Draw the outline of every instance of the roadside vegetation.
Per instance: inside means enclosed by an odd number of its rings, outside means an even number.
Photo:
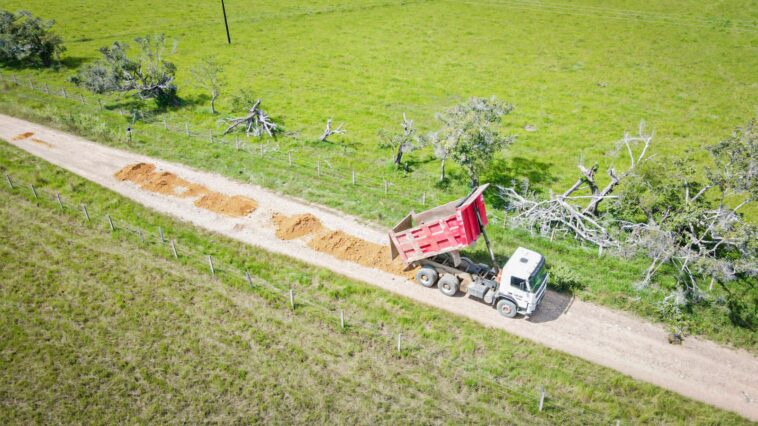
[[[39,189],[37,200],[27,186],[0,189],[0,228],[7,241],[0,249],[0,418],[5,422],[79,422],[97,418],[105,422],[228,421],[391,423],[409,420],[416,423],[455,422],[522,424],[644,422],[675,423],[686,417],[703,423],[746,424],[746,420],[590,363],[444,313],[314,267],[211,234],[154,212],[1,142],[0,171]],[[345,309],[348,328],[341,330],[338,317],[299,302],[293,312],[285,296],[257,283],[261,280],[296,289],[297,297]],[[213,255],[218,267],[213,278],[204,262],[192,262],[188,247]],[[160,226],[167,237],[181,241],[178,260],[173,259],[169,246],[160,243],[155,229]],[[228,273],[232,267],[250,271],[257,284],[253,287]],[[544,411],[538,412],[538,389],[543,383],[549,392]],[[124,229],[125,223],[145,230],[145,241]],[[398,354],[393,337],[402,332],[406,346]],[[72,209],[60,210],[53,193],[57,191]],[[110,213],[118,226],[112,234],[103,214]],[[85,202],[93,220],[86,222],[78,204]]]
[[[251,17],[242,9],[232,20],[235,43],[227,47],[212,25],[195,25],[190,34],[171,13],[160,26],[124,28],[122,23],[89,29],[77,38],[72,26],[61,28],[73,35],[70,55],[87,62],[98,48],[105,57],[96,63],[58,72],[27,71],[23,73],[57,85],[67,78],[97,93],[122,92],[138,95],[101,97],[106,109],[128,111],[127,117],[99,111],[102,107],[54,99],[6,83],[2,111],[53,124],[125,148],[211,170],[329,205],[389,226],[409,211],[458,197],[478,181],[525,188],[538,200],[572,185],[584,157],[598,162],[580,170],[594,197],[617,184],[615,174],[594,176],[597,169],[612,170],[634,165],[613,147],[620,134],[644,118],[655,128],[657,164],[684,164],[676,170],[655,183],[629,178],[637,187],[621,185],[618,194],[649,195],[640,203],[616,203],[619,218],[668,219],[663,225],[669,237],[709,218],[709,204],[720,195],[703,196],[695,212],[674,196],[651,202],[650,197],[673,189],[684,176],[699,190],[715,157],[707,158],[703,146],[723,141],[735,127],[752,118],[755,90],[748,83],[753,65],[744,55],[756,30],[749,20],[739,20],[739,4],[708,6],[700,18],[686,15],[691,5],[686,2],[671,9],[628,15],[618,4],[605,7],[480,3],[313,3],[308,6],[275,2],[262,4]],[[685,239],[663,248],[652,243],[662,240],[647,232],[644,252],[626,257],[602,256],[571,238],[598,243],[571,230],[567,239],[550,231],[551,222],[534,232],[494,227],[494,240],[501,260],[519,244],[541,250],[550,261],[556,287],[591,300],[671,324],[673,332],[684,330],[755,351],[758,301],[754,262],[730,261],[755,251],[751,228],[739,234],[740,249],[726,251],[707,224],[699,247],[714,254],[692,268],[692,250]],[[327,27],[340,37],[307,39],[321,48],[304,51],[288,42],[309,29]],[[207,130],[210,139],[182,138],[160,131],[160,121]],[[241,155],[231,138],[213,140],[224,128],[255,137],[245,140],[248,152]],[[368,191],[351,188],[349,172],[357,172],[358,180],[379,182]],[[170,63],[164,60],[166,36],[180,41]],[[53,7],[47,12],[73,26],[78,18]],[[257,39],[261,30],[266,32],[267,47],[251,48],[244,40]],[[123,47],[133,39],[141,49],[140,58],[127,56]],[[202,6],[192,16],[215,20],[212,8]],[[513,205],[491,194],[490,205],[502,209]],[[304,167],[291,174],[292,152]],[[745,204],[739,216],[753,216],[756,207]],[[599,200],[587,206],[592,219],[597,218]],[[742,203],[744,194],[726,199],[726,206]],[[418,31],[427,31],[428,45],[419,46]],[[619,34],[610,22],[620,22],[629,30]],[[493,93],[514,105],[482,97]],[[344,17],[350,24],[333,24],[333,16]],[[503,27],[497,17],[506,14],[511,25]],[[390,32],[375,22],[394,22]],[[437,20],[445,20],[447,31],[438,30]],[[334,54],[324,62],[324,45]],[[418,60],[426,66],[403,67]],[[29,8],[50,6],[43,0]],[[551,38],[538,37],[549,28]],[[237,64],[256,64],[252,70]],[[265,98],[267,113],[259,108]],[[259,158],[249,155],[259,147]],[[680,70],[673,80],[670,69]]]

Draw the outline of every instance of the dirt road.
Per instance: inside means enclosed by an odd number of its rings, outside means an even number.
[[[711,342],[689,337],[681,347],[668,344],[665,329],[633,316],[549,292],[545,298],[537,316],[529,319],[504,320],[490,307],[465,298],[448,298],[435,289],[427,289],[394,275],[338,259],[328,254],[311,249],[305,239],[282,240],[276,237],[271,217],[275,213],[290,215],[311,213],[329,228],[343,231],[369,241],[384,244],[387,236],[380,229],[330,209],[280,195],[251,184],[242,184],[218,175],[108,147],[16,118],[0,115],[0,137],[37,156],[156,210],[241,241],[329,269],[354,279],[364,281],[390,291],[568,353],[684,395],[740,414],[758,422],[758,359],[745,351],[726,348]],[[113,175],[126,166],[140,162],[155,164],[159,170],[168,172],[222,194],[239,195],[256,201],[258,209],[244,217],[225,216],[196,206],[191,199],[167,195],[143,189],[131,182],[117,180]],[[14,137],[29,131],[35,135],[13,141]]]

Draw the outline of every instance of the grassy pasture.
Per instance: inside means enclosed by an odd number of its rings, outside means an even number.
[[[444,313],[313,267],[214,235],[161,215],[0,142],[0,171],[39,189],[41,198],[35,201],[26,185],[0,189],[0,230],[4,237],[0,250],[0,419],[4,423],[162,423],[166,422],[381,423],[567,424],[656,423],[748,424],[743,419],[552,350]],[[232,266],[249,270],[256,277],[286,288],[293,285],[298,295],[331,307],[340,304],[347,312],[348,330],[340,330],[336,317],[300,304],[293,313],[282,296],[257,285],[253,291],[227,273]],[[104,213],[114,216],[118,228],[128,223],[148,231],[146,243],[122,229],[110,234]],[[214,255],[219,275],[211,279],[204,262],[192,262],[188,247]],[[179,242],[180,260],[173,260],[167,246],[157,242],[156,226]],[[545,412],[537,412],[537,388],[544,383],[549,393]],[[72,208],[62,213],[49,195],[56,190]],[[393,337],[402,331],[407,347],[398,355]],[[93,219],[86,223],[77,205],[86,202]],[[354,325],[361,322],[377,326],[374,331]]]
[[[219,101],[220,116],[210,116],[204,93],[190,87],[189,68],[202,57],[210,55],[225,65],[228,87],[251,89],[294,135],[279,140],[282,152],[292,148],[300,161],[312,161],[308,175],[283,174],[281,164],[267,164],[223,146],[161,132],[158,117],[151,126],[138,122],[135,144],[122,143],[127,118],[100,113],[93,104],[83,105],[6,85],[0,110],[56,125],[114,145],[218,172],[311,199],[389,226],[418,204],[418,195],[426,189],[430,204],[460,196],[467,184],[453,166],[449,187],[438,188],[434,182],[438,166],[428,149],[409,155],[413,172],[407,177],[389,167],[390,152],[378,149],[376,131],[396,127],[404,111],[424,130],[434,129],[434,112],[471,96],[496,95],[517,105],[504,124],[504,131],[520,136],[517,142],[484,179],[505,184],[516,178],[528,177],[536,189],[562,188],[575,179],[577,159],[623,166],[624,155],[612,153],[617,139],[644,119],[657,135],[654,153],[671,156],[716,141],[755,114],[758,91],[755,80],[758,7],[749,1],[705,4],[696,1],[643,3],[638,1],[539,3],[519,1],[338,2],[328,1],[226,2],[234,44],[226,45],[218,4],[178,2],[12,1],[3,4],[8,9],[24,8],[59,21],[55,28],[68,40],[65,67],[59,71],[4,70],[59,85],[83,63],[96,58],[98,47],[152,32],[163,32],[179,41],[178,50],[170,59],[179,66],[178,82],[185,106],[160,113],[171,123],[222,129],[219,118],[230,114],[228,94]],[[656,305],[674,281],[669,276],[661,279],[658,286],[638,293],[633,286],[646,266],[643,259],[597,258],[595,252],[574,247],[570,241],[552,242],[497,227],[492,228],[498,256],[505,257],[519,244],[543,251],[551,261],[575,271],[583,285],[573,290],[583,298],[660,320]],[[731,325],[721,304],[696,307],[688,316],[691,332],[753,350],[758,343],[754,332]],[[360,179],[393,179],[393,188],[387,198],[377,186],[369,192],[322,179],[316,185],[313,161],[320,158],[342,172],[356,168]],[[347,123],[349,134],[329,145],[315,142],[327,116]],[[152,108],[124,98],[105,99],[107,108]],[[525,124],[536,125],[536,133],[522,131]],[[399,199],[397,193],[416,200]]]

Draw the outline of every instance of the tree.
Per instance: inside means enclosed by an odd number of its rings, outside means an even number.
[[[340,123],[340,125],[336,128],[332,128],[332,120],[333,119],[329,118],[326,123],[325,129],[322,135],[319,140],[322,142],[326,142],[329,136],[336,134],[343,134],[347,131],[343,129],[344,123]]]
[[[212,114],[216,114],[215,106],[215,102],[220,94],[222,84],[219,79],[219,74],[223,73],[223,67],[215,62],[212,58],[208,57],[202,59],[191,71],[195,85],[200,88],[208,91],[211,95],[210,105]]]
[[[450,158],[462,167],[466,172],[471,180],[473,186],[477,186],[480,174],[487,168],[495,153],[503,149],[514,141],[514,136],[501,136],[496,127],[501,120],[503,116],[511,112],[513,108],[510,104],[503,103],[494,96],[488,99],[480,98],[472,98],[467,102],[453,107],[436,115],[437,120],[442,122],[442,127],[436,132],[429,135],[430,141],[434,147],[436,156],[442,161],[442,180],[445,175],[445,159]]]
[[[61,37],[50,30],[54,24],[54,20],[44,20],[34,16],[29,11],[20,11],[15,14],[4,10],[0,14],[0,62],[8,64],[17,64],[49,67],[56,64],[60,59],[60,55],[65,49]]]
[[[274,122],[267,113],[260,108],[261,101],[259,98],[248,110],[245,116],[237,118],[229,118],[225,120],[231,123],[224,133],[225,136],[239,126],[244,124],[245,131],[247,135],[252,135],[260,137],[265,133],[275,138],[277,133],[281,131],[280,127]],[[243,96],[248,96],[246,92]]]
[[[174,64],[163,59],[166,53],[165,36],[161,35],[140,37],[135,39],[140,49],[140,58],[133,59],[127,56],[128,45],[120,42],[114,42],[112,46],[99,49],[104,58],[99,61],[86,67],[70,80],[76,84],[84,87],[96,93],[123,92],[133,94],[141,99],[154,99],[158,105],[162,106],[174,104],[178,102],[176,94],[177,89],[174,83],[176,68]]]
[[[401,124],[402,132],[393,134],[392,133],[380,132],[380,136],[381,140],[380,147],[392,149],[394,154],[393,162],[396,166],[400,166],[402,162],[402,158],[405,153],[411,152],[422,147],[423,144],[417,134],[412,120],[408,120],[404,112],[403,119]]]

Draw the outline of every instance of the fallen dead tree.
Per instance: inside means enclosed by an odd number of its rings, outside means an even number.
[[[264,133],[271,137],[275,137],[276,133],[280,130],[276,123],[273,122],[268,114],[260,108],[261,101],[259,98],[248,111],[246,116],[236,118],[232,118],[225,120],[231,123],[222,135],[226,135],[239,126],[244,125],[245,132],[248,136],[253,135],[253,136],[262,137]]]
[[[344,123],[340,123],[337,128],[332,128],[332,120],[333,119],[329,118],[326,123],[325,129],[323,133],[319,139],[322,142],[326,142],[329,136],[337,134],[343,134],[347,131],[343,129]]]

